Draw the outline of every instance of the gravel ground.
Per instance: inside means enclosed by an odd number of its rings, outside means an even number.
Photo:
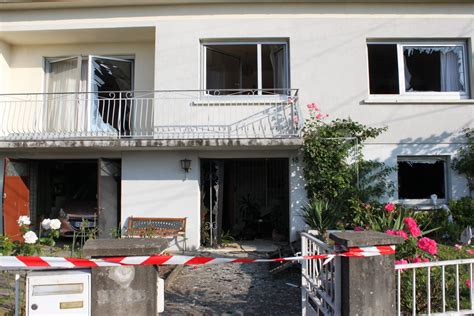
[[[300,305],[301,293],[299,288],[300,278],[298,269],[288,269],[276,275],[272,275],[268,272],[270,264],[264,263],[234,263],[192,267],[187,266],[182,269],[167,289],[165,293],[165,315],[301,315]],[[292,286],[287,283],[298,286]]]

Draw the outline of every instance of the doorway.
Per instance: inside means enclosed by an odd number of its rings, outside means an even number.
[[[227,239],[244,240],[262,239],[276,241],[287,241],[289,236],[289,181],[288,158],[271,158],[266,159],[201,159],[201,221],[203,246],[215,246],[220,244],[223,237]]]

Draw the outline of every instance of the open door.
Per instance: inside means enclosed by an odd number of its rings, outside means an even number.
[[[131,136],[132,106],[133,97],[130,92],[133,88],[133,60],[90,55],[89,58],[89,92],[91,92],[90,111],[90,130],[101,132],[110,132],[114,131],[122,136]]]
[[[17,161],[5,159],[3,202],[4,220],[4,235],[9,237],[14,240],[22,240],[21,233],[19,229],[17,221],[20,216],[30,216],[29,203],[30,196],[29,187],[29,163],[25,161]]]
[[[99,238],[114,238],[113,232],[119,227],[120,213],[120,195],[121,173],[121,163],[119,160],[107,159],[99,159],[98,164],[98,218]]]

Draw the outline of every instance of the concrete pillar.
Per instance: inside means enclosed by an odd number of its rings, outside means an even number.
[[[396,315],[396,275],[394,267],[395,255],[380,255],[382,256],[362,257],[341,257],[341,316],[369,316]],[[390,235],[382,233],[369,231],[359,232],[348,231],[344,232],[331,232],[329,238],[334,241],[343,248],[377,246],[396,245],[403,242],[403,237]]]
[[[141,266],[103,267],[95,267],[91,269],[91,303],[92,315],[141,316],[158,315],[158,280],[157,267],[151,265]],[[123,239],[104,239],[88,240],[83,248],[84,255],[94,258],[112,257],[121,256],[146,256],[160,253],[168,247],[168,243],[165,239],[157,238],[139,239],[141,238],[127,238]]]

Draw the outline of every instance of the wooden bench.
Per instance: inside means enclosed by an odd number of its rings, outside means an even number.
[[[127,236],[132,237],[139,237],[143,238],[150,237],[176,238],[176,245],[178,242],[178,237],[183,237],[183,252],[186,248],[186,218],[159,218],[137,217],[128,217]]]

